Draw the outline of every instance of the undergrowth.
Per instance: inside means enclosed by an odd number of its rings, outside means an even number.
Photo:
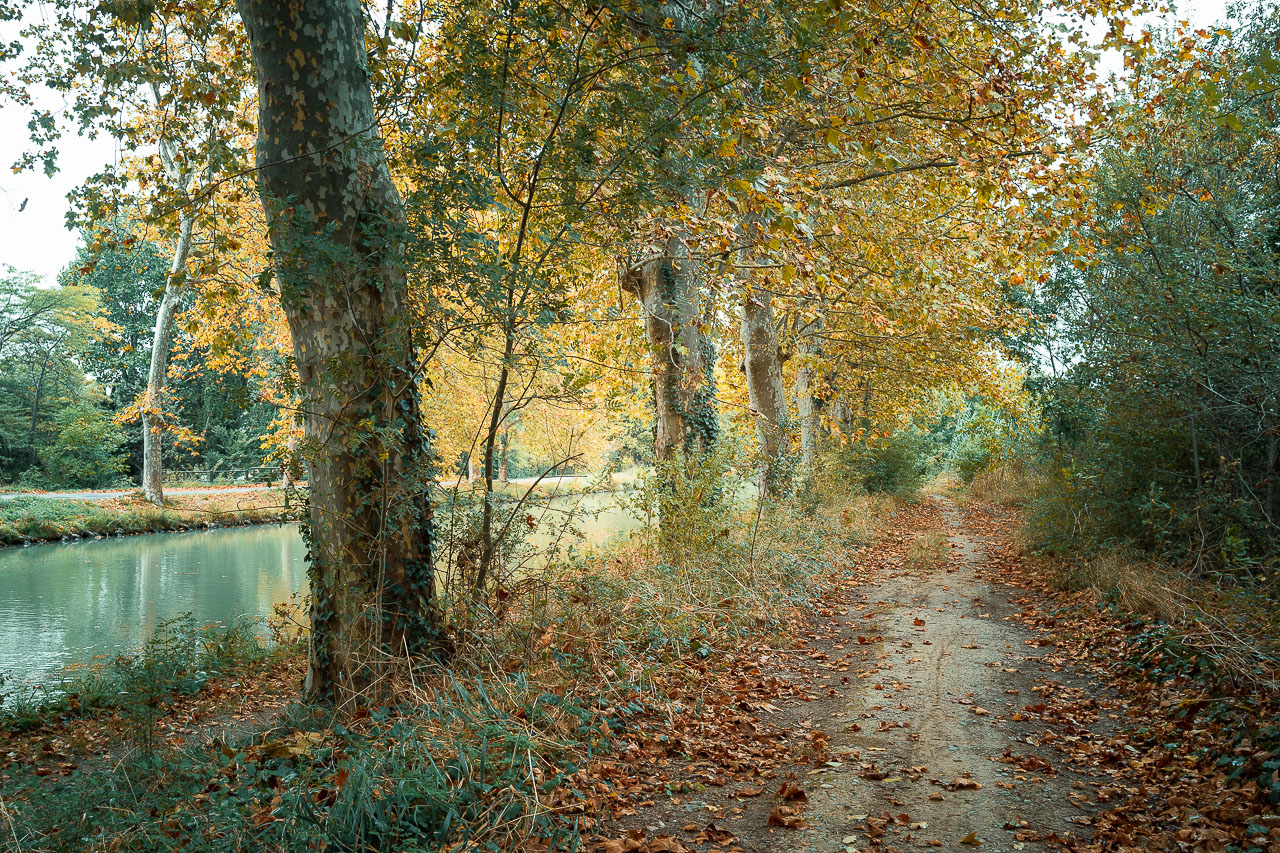
[[[1061,506],[1044,494],[1055,486],[1054,480],[1034,477],[1027,469],[1019,467],[1003,475],[992,471],[979,474],[962,494],[965,501],[1029,508],[1013,538],[1026,558],[1033,560],[1054,587],[1065,592],[1088,592],[1099,605],[1112,611],[1132,628],[1139,653],[1130,665],[1156,679],[1197,679],[1213,690],[1255,692],[1280,698],[1280,610],[1277,606],[1275,577],[1199,571],[1193,566],[1173,566],[1127,542],[1086,540],[1077,535],[1076,527],[1089,525],[1088,519],[1067,520],[1046,515],[1045,507]]]
[[[940,564],[945,561],[947,552],[949,547],[947,538],[944,533],[938,530],[930,530],[914,536],[906,551],[904,560],[907,567],[914,570],[926,569]]]
[[[1029,468],[1021,464],[1014,463],[991,469],[983,470],[975,474],[964,488],[957,488],[953,494],[963,503],[971,501],[1018,507],[1025,506],[1039,488],[1039,480]]]
[[[1086,554],[1070,560],[1060,558],[1047,562],[1056,586],[1067,591],[1090,590],[1102,605],[1111,609],[1132,626],[1138,655],[1129,663],[1155,679],[1196,679],[1217,690],[1239,691],[1280,698],[1280,613],[1273,590],[1262,584],[1222,586],[1161,564],[1132,549],[1119,547]]]
[[[153,745],[153,726],[176,697],[197,694],[211,679],[246,671],[253,665],[286,650],[264,638],[252,623],[240,622],[230,625],[197,625],[189,614],[161,623],[146,644],[135,653],[121,655],[87,666],[68,668],[61,676],[34,686],[0,676],[0,731],[35,729],[54,721],[113,712],[124,724],[131,739],[140,750],[149,751]]]

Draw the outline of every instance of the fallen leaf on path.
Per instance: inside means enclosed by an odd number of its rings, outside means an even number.
[[[699,843],[709,843],[722,844],[734,840],[736,836],[733,833],[716,826],[714,823],[710,823],[696,836],[695,841]]]
[[[800,829],[804,827],[803,817],[793,808],[780,804],[775,804],[769,816],[767,823],[771,825],[781,826],[792,829]]]
[[[974,779],[969,777],[956,777],[947,787],[952,790],[977,790],[982,788],[981,783]]]
[[[805,791],[798,786],[788,782],[784,782],[780,787],[775,796],[779,799],[786,801],[799,802],[807,802],[807,795]]]

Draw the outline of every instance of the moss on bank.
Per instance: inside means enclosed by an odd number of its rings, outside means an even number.
[[[177,531],[204,528],[297,520],[299,503],[296,497],[287,502],[281,489],[249,492],[209,493],[177,497],[166,501],[163,507],[155,506],[136,496],[100,501],[63,500],[40,497],[22,497],[0,503],[0,544],[5,546],[77,538]]]

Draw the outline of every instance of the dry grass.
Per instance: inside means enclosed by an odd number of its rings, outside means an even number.
[[[956,497],[961,503],[970,502],[988,503],[1009,506],[1021,506],[1026,504],[1029,498],[1033,495],[1037,485],[1036,479],[1022,466],[1012,465],[979,473]]]
[[[886,517],[895,507],[897,502],[892,496],[881,494],[874,495],[860,494],[847,499],[844,506],[839,510],[836,516],[839,527],[846,540],[865,542],[870,540],[876,527],[877,520]]]
[[[369,693],[394,714],[353,715],[339,734],[329,719],[294,706],[262,732],[250,732],[235,748],[243,761],[267,762],[287,754],[309,769],[286,786],[249,773],[207,788],[209,778],[223,778],[225,753],[194,747],[184,774],[154,778],[153,806],[140,821],[104,806],[122,796],[112,787],[119,776],[85,774],[48,784],[34,780],[29,790],[70,808],[53,813],[34,801],[11,819],[30,838],[53,827],[95,837],[93,849],[129,848],[191,802],[197,791],[264,805],[265,823],[238,821],[234,809],[202,809],[199,830],[229,849],[353,848],[418,849],[423,840],[408,821],[386,821],[386,815],[431,807],[445,821],[465,822],[467,849],[548,849],[535,839],[576,836],[573,821],[588,797],[604,791],[586,767],[615,737],[609,726],[640,712],[677,718],[705,688],[703,672],[688,661],[729,653],[751,636],[782,644],[796,639],[796,619],[846,568],[849,541],[870,541],[877,520],[895,505],[891,499],[848,494],[829,504],[770,507],[763,514],[714,508],[681,518],[683,540],[703,544],[678,555],[663,553],[652,533],[515,578],[477,605],[474,620],[455,627],[453,655],[448,662],[374,660],[385,675]],[[296,638],[301,616],[281,610],[273,621],[281,637]],[[309,750],[331,749],[336,762],[322,765]],[[75,798],[64,793],[71,783],[81,786]]]
[[[964,487],[962,482],[956,474],[949,470],[942,470],[930,477],[922,488],[921,495],[926,496],[933,496],[954,498],[961,493]]]
[[[1191,586],[1184,578],[1135,552],[1127,549],[1116,549],[1094,555],[1062,569],[1056,575],[1060,587],[1070,591],[1091,590],[1112,599],[1127,612],[1173,622],[1185,616],[1185,602],[1193,599]]]
[[[1131,549],[1119,548],[1090,555],[1072,564],[1058,564],[1054,575],[1058,586],[1069,591],[1093,591],[1100,598],[1113,602],[1121,611],[1166,624],[1168,641],[1176,644],[1180,658],[1210,661],[1221,678],[1263,693],[1280,692],[1280,619],[1272,597],[1257,589],[1224,589],[1172,567],[1165,566]]]
[[[933,567],[943,562],[946,558],[948,550],[948,540],[944,533],[938,530],[930,530],[917,535],[908,546],[904,559],[906,566],[911,569],[921,569]]]

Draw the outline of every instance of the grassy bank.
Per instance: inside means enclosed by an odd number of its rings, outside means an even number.
[[[215,492],[169,498],[163,507],[155,506],[138,496],[100,501],[59,500],[39,497],[26,497],[0,502],[0,545],[13,545],[76,538],[114,536],[296,520],[298,502],[295,496],[287,508],[284,494],[280,489],[220,494]]]
[[[706,513],[680,518],[682,553],[662,553],[654,536],[641,536],[594,557],[511,582],[486,607],[450,610],[457,651],[447,666],[406,663],[399,681],[372,707],[345,718],[294,703],[263,713],[252,726],[258,695],[277,702],[279,676],[301,672],[301,654],[255,669],[255,654],[231,643],[244,668],[234,672],[226,659],[208,665],[181,643],[176,666],[160,665],[142,684],[88,710],[63,704],[51,717],[28,716],[22,730],[0,734],[0,805],[8,834],[26,850],[153,850],[569,849],[590,833],[598,816],[622,804],[629,782],[604,772],[601,762],[681,720],[696,720],[707,673],[764,642],[785,645],[801,632],[822,592],[850,572],[849,551],[864,541],[890,502],[847,495],[816,508],[781,508],[763,515]],[[224,699],[233,684],[242,703],[229,715]]]
[[[1104,609],[1127,625],[1149,645],[1151,672],[1165,675],[1192,678],[1217,691],[1280,694],[1280,588],[1280,577],[1260,571],[1228,572],[1172,564],[1125,541],[1098,541],[1053,524],[1060,518],[1040,510],[1058,484],[1020,470],[980,473],[961,493],[963,502],[975,507],[1001,506],[1015,523],[1010,535],[1020,549],[1019,558],[1034,567],[1045,583],[1058,592],[1075,595],[1088,607]]]

